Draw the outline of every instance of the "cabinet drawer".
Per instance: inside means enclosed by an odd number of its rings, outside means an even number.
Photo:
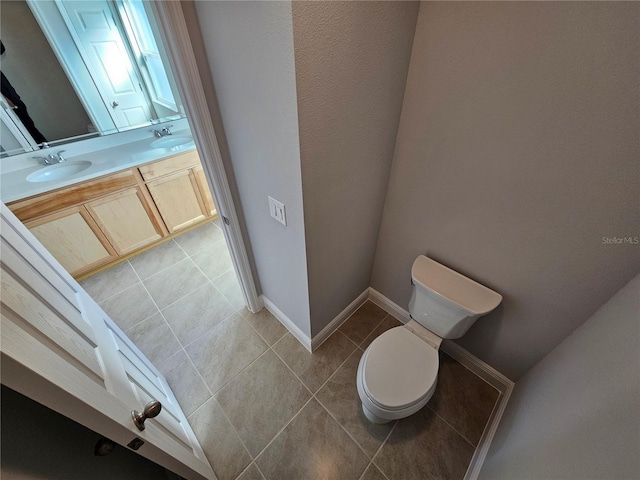
[[[137,184],[135,176],[130,169],[120,172],[55,190],[42,194],[13,202],[8,205],[15,215],[23,222],[27,220],[35,218],[76,205],[81,204],[101,196],[109,194]]]
[[[201,164],[196,150],[188,152],[142,166],[138,168],[142,177],[146,181],[152,180],[178,171],[193,167]]]

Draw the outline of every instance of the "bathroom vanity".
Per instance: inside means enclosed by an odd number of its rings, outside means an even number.
[[[216,216],[216,209],[196,150],[192,140],[184,144],[167,148],[149,148],[149,139],[126,145],[85,154],[51,166],[40,165],[2,174],[3,199],[14,213],[74,277],[82,276],[114,261],[157,243],[186,229]],[[45,175],[62,175],[60,179],[36,181]],[[61,169],[72,174],[55,173]],[[166,142],[172,141],[172,137],[166,137]],[[11,196],[19,198],[10,201]]]

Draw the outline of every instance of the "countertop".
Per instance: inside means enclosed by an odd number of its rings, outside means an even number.
[[[102,176],[195,149],[194,141],[181,146],[169,148],[151,148],[150,143],[156,139],[145,138],[137,141],[66,158],[67,164],[76,161],[89,161],[93,164],[84,171],[63,179],[43,182],[29,182],[25,179],[31,174],[46,167],[34,160],[34,165],[0,174],[0,198],[2,202],[7,203]],[[174,136],[190,135],[190,131],[184,132],[174,132]],[[34,152],[34,156],[38,154],[43,152]]]

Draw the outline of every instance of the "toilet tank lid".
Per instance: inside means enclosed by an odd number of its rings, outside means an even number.
[[[414,262],[412,268],[412,278],[415,284],[431,291],[457,306],[475,315],[485,315],[497,307],[502,300],[502,296],[496,292],[441,264],[421,254]]]

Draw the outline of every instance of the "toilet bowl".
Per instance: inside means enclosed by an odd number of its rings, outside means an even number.
[[[380,424],[412,415],[425,406],[435,392],[439,363],[438,349],[443,338],[452,339],[461,337],[479,317],[488,313],[498,306],[502,299],[499,294],[472,280],[425,256],[419,256],[412,266],[412,292],[409,308],[412,319],[405,325],[390,329],[375,339],[362,355],[357,372],[357,388],[362,404],[363,413],[370,422]]]
[[[362,402],[364,415],[373,423],[383,423],[408,416],[420,410],[430,399],[436,388],[439,361],[437,348],[427,343],[403,325],[391,329],[376,338],[362,355],[357,374],[357,389]]]

